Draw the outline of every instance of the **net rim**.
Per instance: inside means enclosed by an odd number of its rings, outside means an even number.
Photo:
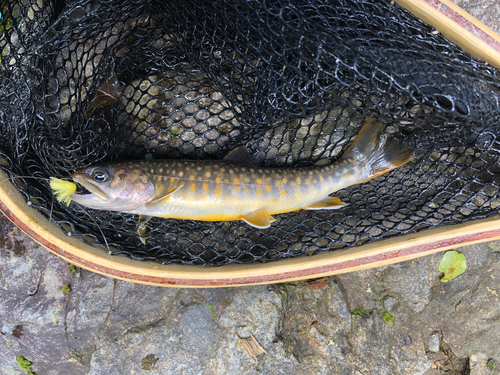
[[[459,6],[448,0],[395,0],[396,3],[407,10],[418,18],[434,27],[437,31],[441,33],[448,39],[473,56],[497,68],[500,68],[500,35]]]
[[[217,267],[184,265],[163,265],[149,261],[136,261],[122,255],[112,256],[99,247],[93,247],[65,234],[60,228],[53,224],[25,202],[23,197],[9,181],[5,181],[0,187],[0,211],[30,237],[56,255],[77,266],[110,277],[136,283],[167,287],[197,288],[242,286],[275,283],[316,278],[392,264],[460,246],[500,239],[500,214],[490,218],[465,223],[429,229],[418,233],[378,241],[344,250],[259,264],[234,264]],[[4,180],[7,176],[0,171],[0,179]]]

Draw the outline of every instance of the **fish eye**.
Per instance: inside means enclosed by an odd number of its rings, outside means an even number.
[[[105,182],[109,177],[109,173],[106,172],[106,171],[99,169],[97,169],[92,172],[92,177],[94,180],[95,181],[101,183],[101,182]]]

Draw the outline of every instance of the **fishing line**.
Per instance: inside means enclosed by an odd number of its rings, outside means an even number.
[[[80,211],[86,214],[94,223],[96,225],[102,236],[106,245],[106,249],[110,252],[111,251],[109,245],[103,232],[100,227],[91,215],[83,209],[83,207],[79,205],[77,205],[77,206],[79,210]]]

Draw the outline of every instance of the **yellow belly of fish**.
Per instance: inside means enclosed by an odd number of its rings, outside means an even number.
[[[268,189],[264,186],[260,187],[229,186],[223,187],[207,188],[207,194],[196,194],[196,189],[191,189],[189,184],[180,189],[171,196],[165,205],[156,211],[145,210],[142,214],[159,217],[207,221],[223,221],[240,220],[243,215],[265,208],[270,215],[296,211],[302,209],[310,203],[318,200],[318,189],[308,189],[304,191],[300,189]],[[219,190],[226,190],[226,194],[221,194]]]
[[[156,213],[145,213],[149,215],[167,218],[171,218],[206,221],[223,221],[240,220],[243,215],[265,208],[270,215],[296,211],[304,207],[302,203],[299,206],[296,202],[290,202],[282,201],[279,205],[273,202],[260,201],[244,202],[246,203],[222,201],[211,202],[209,206],[198,201],[194,202],[183,200],[176,201],[172,200],[169,204],[168,210]],[[223,212],[215,206],[218,205],[223,205],[224,209]]]

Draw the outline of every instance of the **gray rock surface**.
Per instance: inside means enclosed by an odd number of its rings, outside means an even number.
[[[438,332],[436,332],[429,335],[427,342],[427,350],[430,352],[435,353],[439,352],[440,348],[440,336]]]
[[[500,241],[465,247],[459,250],[466,256],[468,268],[465,273],[446,283],[441,282],[438,266],[442,253],[390,266],[331,277],[325,288],[310,290],[306,281],[263,286],[213,289],[175,289],[141,285],[115,280],[80,269],[72,270],[69,265],[23,235],[2,217],[0,226],[7,235],[0,245],[0,375],[26,374],[15,359],[20,354],[32,362],[32,368],[38,375],[81,374],[186,374],[229,375],[272,374],[426,374],[499,374],[500,365]],[[237,338],[248,338],[252,334],[265,351],[255,364]]]
[[[452,2],[461,7],[468,12],[473,16],[478,19],[489,27],[497,33],[500,33],[500,2],[497,0],[454,0]]]

